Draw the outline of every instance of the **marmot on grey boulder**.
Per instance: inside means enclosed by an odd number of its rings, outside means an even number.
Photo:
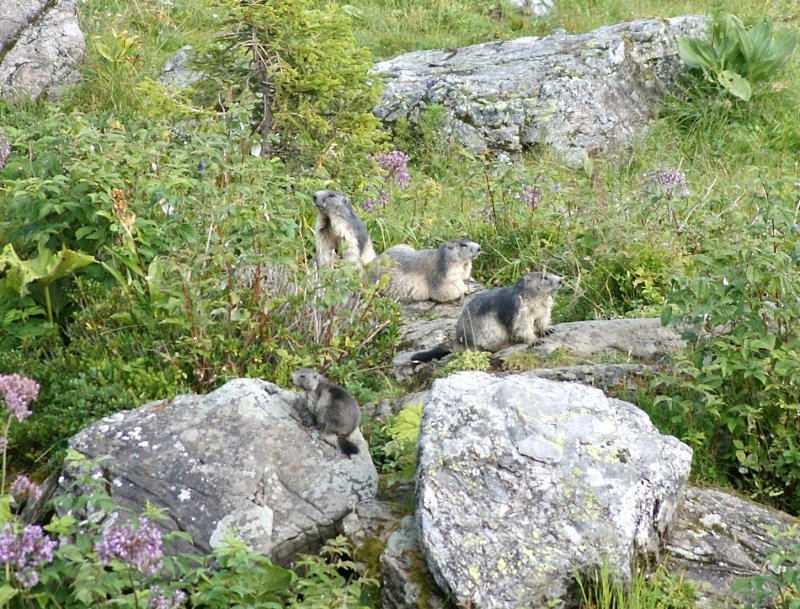
[[[454,340],[431,350],[416,353],[410,357],[413,362],[425,362],[442,357],[452,352],[470,349],[494,352],[510,344],[517,343],[532,344],[538,338],[547,334],[550,326],[553,295],[560,287],[562,278],[554,274],[543,272],[531,272],[524,275],[512,286],[495,288],[479,294],[464,307],[457,321]]]
[[[366,229],[353,210],[349,200],[343,193],[329,190],[321,190],[313,193],[312,199],[318,211],[315,229],[316,263],[318,267],[331,267],[335,256],[338,252],[344,260],[366,265],[376,257],[372,241]]]
[[[458,299],[470,292],[469,283],[473,259],[480,253],[480,244],[465,240],[451,240],[434,249],[416,250],[407,245],[396,245],[383,252],[378,260],[370,266],[369,276],[375,283],[386,273],[389,278],[385,291],[386,295],[401,302],[410,302],[426,300],[446,302]]]
[[[338,446],[347,457],[359,453],[359,448],[348,438],[357,429],[360,417],[359,407],[354,398],[345,390],[341,387],[328,381],[322,374],[310,369],[303,368],[291,373],[290,382],[295,386],[304,390],[308,412],[312,415],[317,427],[324,434],[323,439],[331,445]],[[313,422],[308,417],[303,417],[303,425],[309,425]],[[337,441],[333,442],[331,436],[335,436]]]

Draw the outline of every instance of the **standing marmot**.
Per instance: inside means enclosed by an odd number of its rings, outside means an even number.
[[[332,265],[334,256],[339,252],[344,260],[366,265],[376,257],[371,239],[366,229],[353,210],[349,200],[343,193],[328,190],[320,190],[312,194],[312,199],[319,212],[315,228],[316,262],[318,267],[327,267]]]
[[[480,253],[480,244],[465,240],[451,240],[434,249],[416,250],[407,245],[397,245],[387,249],[371,267],[370,272],[371,279],[377,282],[384,274],[388,274],[389,278],[385,291],[386,295],[402,302],[433,300],[440,302],[447,302],[457,299],[470,292],[469,283],[473,259]]]
[[[328,381],[324,376],[310,369],[303,368],[291,373],[290,382],[295,386],[305,390],[305,394],[308,411],[313,417],[317,426],[323,434],[323,439],[330,444],[339,447],[345,455],[349,457],[359,452],[358,447],[348,438],[357,429],[360,417],[359,407],[354,398],[345,390],[341,387]],[[303,423],[308,426],[312,422],[304,417]],[[337,442],[333,442],[332,436],[336,436]]]
[[[562,277],[544,272],[532,272],[524,275],[512,286],[495,288],[478,295],[464,307],[457,321],[454,340],[447,344],[410,356],[413,362],[425,362],[442,357],[453,351],[472,349],[494,352],[509,344],[516,343],[532,344],[537,338],[547,334],[551,321],[551,311],[553,303],[553,294],[560,288]]]

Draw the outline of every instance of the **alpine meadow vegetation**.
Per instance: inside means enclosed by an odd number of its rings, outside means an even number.
[[[211,556],[186,556],[168,551],[176,536],[158,534],[159,511],[151,507],[112,525],[107,515],[119,511],[80,456],[67,450],[67,438],[102,416],[182,393],[211,391],[235,376],[255,376],[286,386],[291,370],[314,366],[364,403],[401,393],[390,367],[399,343],[399,309],[353,272],[313,270],[313,192],[325,187],[347,192],[379,251],[398,243],[430,248],[456,236],[482,244],[472,275],[487,286],[511,284],[523,271],[545,267],[567,279],[554,308],[554,322],[633,316],[659,317],[695,328],[667,373],[639,389],[636,400],[660,428],[694,448],[692,480],[726,487],[796,515],[800,510],[800,388],[800,280],[800,61],[794,49],[800,14],[796,1],[678,0],[581,0],[559,3],[548,17],[534,18],[503,2],[360,0],[82,0],[77,6],[88,47],[79,82],[59,100],[0,105],[0,384],[2,471],[0,490],[0,607],[375,607],[379,584],[342,537],[328,541],[319,555],[302,556],[295,572],[272,564],[233,539]],[[680,43],[686,70],[676,91],[664,99],[650,129],[621,155],[596,156],[578,170],[542,150],[531,150],[511,162],[461,151],[444,133],[442,107],[428,106],[414,126],[401,121],[389,133],[371,113],[381,85],[367,73],[373,62],[409,50],[443,48],[554,31],[581,32],[625,19],[708,13],[710,38]],[[583,607],[692,607],[691,592],[676,578],[660,572],[625,591],[601,572],[581,586]],[[413,476],[421,407],[414,405],[369,430],[372,458],[391,482]],[[66,461],[89,492],[67,501],[49,523],[24,523],[19,511]],[[798,607],[798,547],[773,555],[776,571],[740,584],[761,604],[769,589],[780,591],[775,606]],[[185,90],[166,87],[156,81],[166,59],[187,46],[200,79]],[[485,353],[464,353],[446,371],[488,368]]]

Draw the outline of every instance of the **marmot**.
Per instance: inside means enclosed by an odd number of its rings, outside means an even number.
[[[317,426],[323,434],[323,439],[332,445],[337,445],[348,458],[359,452],[358,447],[348,438],[357,429],[360,417],[359,407],[354,398],[345,390],[341,387],[328,381],[323,375],[307,368],[302,368],[292,373],[289,380],[294,386],[305,390],[306,405]],[[306,417],[302,417],[304,425],[309,425],[313,422]],[[333,442],[331,436],[336,436],[337,442]]]
[[[512,286],[495,288],[479,294],[464,307],[457,321],[454,340],[431,350],[417,353],[411,356],[412,362],[425,362],[442,357],[450,352],[470,349],[494,352],[509,344],[518,343],[532,344],[538,338],[547,334],[550,326],[553,295],[560,287],[562,278],[554,274],[543,272],[531,272],[524,275]]]
[[[480,244],[465,240],[451,240],[434,249],[416,250],[407,245],[396,245],[386,250],[370,269],[370,278],[376,282],[387,273],[389,278],[385,291],[386,295],[402,302],[429,300],[444,302],[455,300],[470,292],[469,283],[473,260],[480,252]]]
[[[358,263],[363,266],[376,258],[372,241],[366,229],[353,210],[349,200],[343,193],[327,190],[321,190],[313,193],[312,199],[318,211],[318,215],[315,229],[316,263],[318,267],[328,267],[332,265],[334,256],[339,253],[344,260]]]

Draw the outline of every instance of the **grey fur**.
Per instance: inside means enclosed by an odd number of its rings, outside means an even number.
[[[293,385],[305,391],[306,405],[317,426],[323,434],[323,439],[333,445],[337,445],[347,457],[359,452],[358,448],[349,438],[353,432],[357,429],[360,417],[359,407],[354,398],[343,388],[329,381],[321,374],[307,368],[297,370],[291,374],[290,381]],[[311,424],[310,420],[304,418],[304,424]],[[337,442],[331,441],[334,435]]]
[[[312,199],[318,211],[315,229],[316,263],[318,267],[331,267],[337,252],[344,260],[366,265],[376,257],[372,241],[366,229],[353,210],[349,200],[343,193],[329,190],[321,190],[313,193]]]
[[[442,357],[450,352],[468,349],[495,352],[510,344],[519,343],[531,344],[548,333],[551,322],[553,295],[560,287],[562,278],[551,273],[541,272],[531,272],[522,276],[512,286],[495,288],[479,294],[464,307],[457,321],[454,340],[431,350],[412,355],[412,361],[425,362]]]
[[[458,299],[470,291],[469,283],[473,259],[480,253],[480,244],[465,240],[451,240],[434,249],[416,250],[407,245],[397,245],[387,249],[370,269],[370,276],[373,281],[377,281],[387,273],[389,277],[385,291],[386,295],[402,302],[410,302],[426,300],[446,302]]]

